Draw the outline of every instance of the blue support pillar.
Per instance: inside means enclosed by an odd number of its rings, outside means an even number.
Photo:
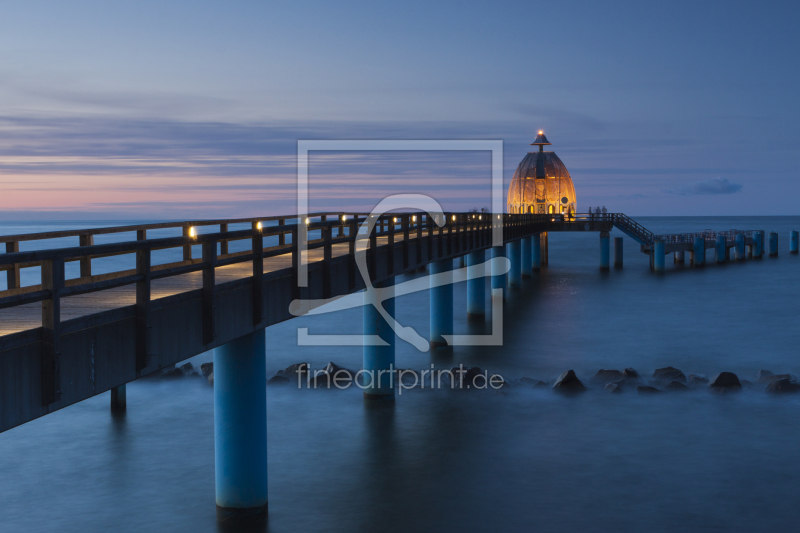
[[[479,319],[483,320],[485,317],[485,268],[484,264],[485,256],[485,251],[480,250],[467,255],[468,280],[467,281],[467,319]]]
[[[610,258],[610,237],[608,232],[604,231],[600,233],[600,270],[609,270]]]
[[[705,262],[705,241],[704,237],[695,237],[693,251],[693,262],[694,266],[704,266]]]
[[[735,258],[737,261],[741,261],[745,260],[745,236],[742,234],[737,234],[735,241]]]
[[[753,252],[753,257],[760,260],[763,256],[763,234],[760,230],[753,233],[753,246],[752,244]]]
[[[510,264],[508,283],[509,288],[517,288],[521,287],[521,243],[519,239],[511,242],[507,244],[508,257]]]
[[[531,277],[532,267],[532,239],[529,235],[521,240],[522,251],[521,252],[521,263],[522,277],[527,278]]]
[[[614,268],[623,268],[623,237],[614,237]]]
[[[110,392],[111,396],[111,411],[115,413],[122,413],[126,411],[126,385],[124,384],[119,386],[112,388]]]
[[[503,270],[499,270],[500,267],[495,265],[495,261],[492,261],[492,279],[491,286],[493,290],[499,288],[505,291],[507,274]],[[505,246],[494,246],[491,250],[492,259],[505,257]]]
[[[654,244],[654,268],[655,272],[665,272],[665,246],[664,241],[656,240]]]
[[[685,262],[685,251],[681,250],[679,251],[675,251],[674,254],[674,264],[684,264]]]
[[[797,254],[800,249],[800,232],[794,230],[790,231],[790,253]]]
[[[716,263],[722,263],[726,262],[727,254],[727,248],[726,237],[722,235],[718,235],[716,239],[715,254],[715,259]]]
[[[452,260],[435,261],[431,266],[431,274],[442,276],[451,282],[430,287],[430,346],[432,351],[437,349],[449,347],[444,336],[453,334],[453,295],[452,272]]]
[[[393,277],[375,286],[392,297],[381,300],[377,291],[365,291],[364,296],[363,321],[363,336],[377,336],[383,341],[383,345],[370,345],[365,342],[362,353],[364,374],[363,393],[365,399],[388,400],[394,400],[395,341],[395,333],[391,326],[381,315],[376,306],[382,305],[388,315],[393,321],[395,314],[394,286],[395,278]]]
[[[239,522],[262,521],[266,518],[268,497],[267,466],[267,429],[265,340],[264,330],[259,330],[226,343],[214,350],[214,404],[216,493],[217,515],[220,522]]]
[[[532,238],[532,249],[531,253],[532,257],[532,271],[539,272],[541,268],[541,238],[540,234],[534,234]]]
[[[769,236],[769,256],[774,257],[778,255],[778,234],[772,231]]]

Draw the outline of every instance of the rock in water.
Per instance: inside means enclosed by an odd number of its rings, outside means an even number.
[[[214,373],[212,372],[207,376],[207,380],[210,386],[214,387]]]
[[[638,386],[637,390],[639,394],[651,394],[658,393],[662,392],[662,391],[654,387],[650,386]]]
[[[761,383],[768,383],[774,380],[773,379],[774,373],[768,370],[760,369],[757,374],[755,378],[756,382]]]
[[[290,384],[290,380],[287,378],[283,376],[280,375],[276,375],[274,376],[268,380],[267,384],[270,385],[286,385]]]
[[[613,382],[605,385],[604,390],[611,393],[621,393],[623,389],[622,388],[618,383]]]
[[[671,382],[665,386],[665,389],[672,390],[688,390],[688,386],[678,381],[673,381]]]
[[[196,371],[191,363],[188,362],[186,363],[180,367],[180,369],[184,374],[187,377],[199,377],[199,375]]]
[[[641,377],[638,372],[634,369],[629,367],[630,368],[626,368],[623,372],[625,378],[630,380],[631,379],[639,380],[642,378]]]
[[[699,374],[689,374],[688,379],[688,386],[705,386],[709,381],[706,375]]]
[[[617,370],[611,370],[601,369],[591,378],[590,382],[596,384],[605,384],[613,382],[618,381],[624,377],[624,373]]]
[[[666,367],[659,369],[655,370],[653,374],[653,379],[659,382],[668,383],[672,381],[678,381],[682,383],[686,383],[686,377],[682,371],[673,367]]]
[[[286,377],[290,379],[297,379],[297,373],[304,376],[309,372],[309,367],[308,363],[297,363],[290,366],[283,370],[280,371],[276,374]]]
[[[202,376],[207,379],[210,374],[213,373],[213,362],[208,362],[210,363],[205,363],[201,364],[200,368]]]
[[[775,393],[793,393],[800,392],[800,384],[795,381],[791,380],[787,378],[782,378],[784,379],[772,380],[766,388],[766,392]]]
[[[585,386],[577,377],[573,370],[568,370],[561,374],[553,386],[553,389],[562,392],[583,392],[587,390]]]
[[[183,378],[185,375],[183,371],[179,368],[171,368],[164,371],[160,376],[166,379],[176,379]]]
[[[730,372],[722,372],[712,379],[708,386],[712,390],[720,392],[725,392],[740,391],[742,387],[737,375]]]
[[[350,380],[354,379],[356,373],[353,371],[340,366],[330,361],[324,369],[326,373],[332,376],[338,376],[338,381],[341,383],[344,379]]]

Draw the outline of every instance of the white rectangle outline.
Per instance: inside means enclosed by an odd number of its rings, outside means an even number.
[[[305,226],[303,222],[308,215],[308,151],[490,151],[492,160],[491,192],[493,220],[492,246],[503,246],[502,216],[504,212],[503,199],[503,140],[297,140],[297,210],[300,233],[304,233]],[[304,235],[299,235],[298,287],[308,287],[307,240]]]

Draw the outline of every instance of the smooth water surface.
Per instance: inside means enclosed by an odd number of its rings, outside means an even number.
[[[798,449],[800,397],[772,397],[757,388],[734,395],[715,395],[702,391],[643,396],[632,393],[611,396],[598,387],[579,397],[562,397],[546,389],[513,389],[506,391],[405,390],[392,407],[373,408],[365,405],[359,390],[298,390],[292,387],[268,388],[270,531],[562,531],[573,528],[586,531],[747,531],[790,528],[797,522]],[[633,367],[646,377],[663,365],[710,376],[725,369],[751,381],[758,370],[799,373],[800,257],[788,254],[788,230],[800,228],[800,217],[728,218],[638,218],[655,233],[738,228],[779,232],[780,257],[715,266],[711,249],[706,268],[676,267],[668,257],[665,275],[652,274],[636,243],[626,237],[624,269],[599,272],[599,241],[597,233],[550,234],[550,265],[509,297],[504,309],[504,346],[488,348],[457,348],[450,358],[435,358],[398,341],[397,365],[408,368],[479,366],[510,379],[526,376],[549,380],[571,367],[586,382],[599,369]],[[214,484],[213,390],[200,379],[171,382],[148,380],[128,384],[128,413],[122,417],[111,417],[107,393],[0,434],[0,531],[215,531]],[[268,374],[301,360],[319,368],[331,361],[352,368],[360,368],[359,347],[297,347],[297,327],[307,327],[310,334],[361,332],[361,309],[327,315],[297,319],[266,329]],[[421,292],[398,299],[398,322],[428,335],[428,293]],[[455,288],[456,333],[476,331],[465,319],[466,297],[464,284]],[[212,358],[206,353],[191,360],[196,363]]]

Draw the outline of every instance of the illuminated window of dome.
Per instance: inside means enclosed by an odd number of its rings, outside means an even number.
[[[531,146],[538,146],[538,151],[529,152],[520,163],[516,170],[509,188],[507,198],[507,212],[515,214],[527,213],[542,214],[561,214],[570,215],[575,213],[576,197],[573,183],[570,175],[564,164],[554,152],[544,150],[544,146],[551,145],[541,129]]]

